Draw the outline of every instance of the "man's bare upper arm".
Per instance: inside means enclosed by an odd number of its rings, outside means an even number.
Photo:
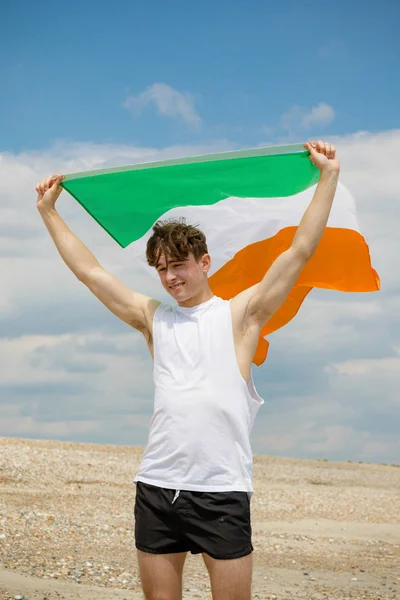
[[[123,321],[140,331],[149,330],[151,333],[151,325],[153,316],[156,309],[160,302],[140,293],[131,290],[113,275],[102,267],[94,267],[82,281],[99,300],[115,315]]]
[[[262,327],[275,312],[279,309],[290,293],[307,261],[305,254],[290,247],[279,256],[274,262],[261,281],[257,285],[252,287],[252,292],[249,298],[247,308],[247,315],[250,320],[256,320]]]
[[[232,306],[234,310],[234,318],[239,326],[245,330],[254,326],[262,328],[272,315],[276,312],[286,299],[306,262],[306,260],[302,254],[295,252],[291,247],[278,257],[260,282],[245,290],[232,299]]]

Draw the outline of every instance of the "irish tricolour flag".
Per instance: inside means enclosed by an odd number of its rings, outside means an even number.
[[[155,221],[184,216],[187,223],[198,226],[205,233],[212,262],[209,282],[214,294],[227,299],[260,281],[276,257],[290,246],[300,220],[313,196],[320,175],[301,144],[208,155],[73,174],[66,177],[62,185],[122,247],[130,247],[139,261],[151,272],[145,261],[145,246]],[[314,287],[350,292],[363,292],[379,290],[379,277],[371,265],[369,249],[357,223],[354,198],[345,187],[339,183],[326,230],[316,252],[304,269],[286,301],[265,326],[254,360],[259,366],[265,359],[268,347],[265,336],[283,326],[294,317],[307,294]]]

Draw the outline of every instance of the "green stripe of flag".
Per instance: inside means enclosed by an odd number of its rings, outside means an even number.
[[[170,209],[190,205],[211,205],[230,196],[245,197],[280,197],[292,195],[307,189],[318,181],[319,172],[311,163],[308,152],[280,153],[281,148],[257,149],[250,155],[234,157],[234,153],[225,153],[197,158],[196,163],[191,159],[137,165],[116,169],[67,176],[62,185],[109,234],[123,247],[144,235],[159,218]],[[273,155],[266,150],[275,150]]]

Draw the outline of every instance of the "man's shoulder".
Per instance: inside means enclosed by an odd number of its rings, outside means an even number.
[[[161,319],[165,316],[174,312],[174,306],[167,302],[160,301],[155,309],[154,314],[154,319]]]

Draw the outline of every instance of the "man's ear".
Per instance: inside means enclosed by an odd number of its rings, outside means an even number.
[[[207,274],[209,271],[211,267],[211,258],[209,254],[207,253],[203,255],[200,260],[203,273]]]

